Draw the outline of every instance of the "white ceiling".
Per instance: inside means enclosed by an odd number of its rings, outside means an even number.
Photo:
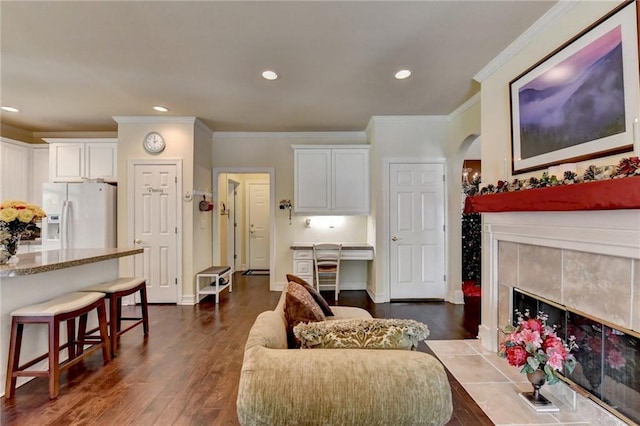
[[[171,108],[168,116],[199,116],[213,131],[340,131],[363,130],[372,116],[391,115],[447,115],[480,89],[471,78],[556,3],[553,1],[340,1],[256,2],[234,1],[127,1],[15,2],[1,1],[1,104],[19,107],[20,113],[1,112],[1,122],[33,132],[112,131],[117,128],[112,116],[162,115],[151,110],[152,105],[160,104]],[[281,78],[271,83],[260,78],[260,72],[269,67],[280,73]],[[393,73],[404,66],[414,71],[408,80],[394,80]]]

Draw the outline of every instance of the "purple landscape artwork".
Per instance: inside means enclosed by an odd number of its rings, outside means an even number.
[[[520,158],[525,159],[617,134],[625,132],[625,110],[622,41],[621,27],[617,26],[608,32],[527,83],[518,90],[519,116]]]

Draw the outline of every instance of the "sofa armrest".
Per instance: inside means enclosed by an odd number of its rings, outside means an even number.
[[[422,352],[395,350],[339,349],[306,349],[294,350],[272,349],[257,346],[246,350],[241,375],[237,403],[238,418],[242,425],[315,425],[341,424],[358,425],[443,425],[450,419],[452,412],[451,392],[446,373],[441,363],[431,356]]]

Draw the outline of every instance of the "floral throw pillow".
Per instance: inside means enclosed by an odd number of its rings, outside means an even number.
[[[305,280],[294,275],[290,274],[286,274],[287,281],[297,283],[303,286],[310,294],[322,310],[325,316],[333,316],[334,314],[331,309],[329,305],[319,292]]]
[[[294,326],[303,323],[309,322],[324,321],[326,318],[321,309],[309,293],[299,284],[290,281],[286,289],[284,309],[285,317],[287,325],[287,333],[290,348],[298,347],[300,346],[296,340],[293,331]]]
[[[330,348],[393,349],[416,350],[419,341],[424,340],[428,337],[429,331],[426,325],[415,320],[393,319],[352,319],[325,321],[306,324],[300,324],[294,327],[293,332],[300,343],[300,348]]]

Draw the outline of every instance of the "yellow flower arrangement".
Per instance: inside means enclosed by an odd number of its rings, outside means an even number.
[[[26,231],[29,226],[34,224],[46,216],[45,212],[39,207],[33,204],[18,200],[9,200],[0,203],[0,264],[7,263],[16,253],[21,235]]]

